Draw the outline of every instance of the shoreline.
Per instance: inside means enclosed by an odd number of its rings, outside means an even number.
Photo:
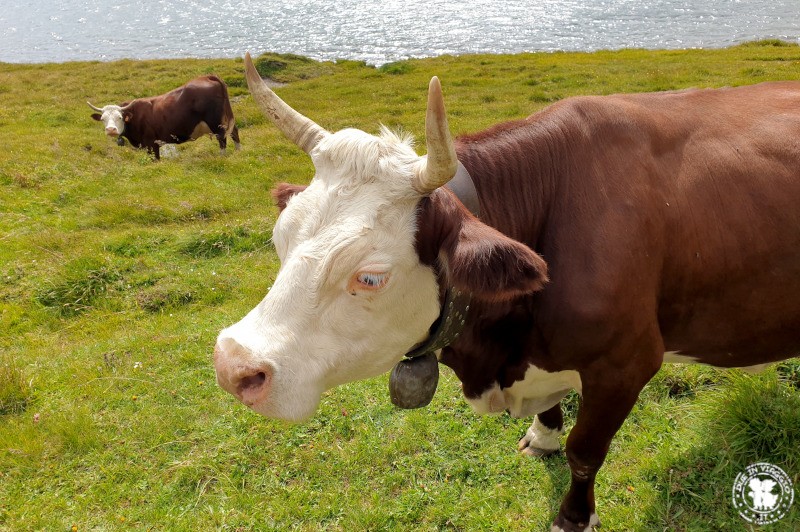
[[[269,50],[256,52],[251,51],[252,56],[270,55],[298,57],[319,63],[331,63],[350,62],[361,63],[366,66],[378,69],[386,65],[411,61],[432,60],[445,57],[494,56],[498,57],[507,56],[550,54],[585,54],[608,53],[631,51],[664,52],[674,52],[698,50],[723,50],[740,46],[772,44],[774,46],[800,47],[800,34],[793,41],[783,37],[766,37],[754,39],[748,39],[717,46],[655,47],[657,48],[629,46],[614,48],[598,48],[582,50],[572,49],[557,49],[523,50],[511,52],[499,51],[433,54],[405,57],[380,63],[373,63],[365,59],[351,58],[327,58],[317,54],[306,55],[290,52],[281,52]],[[154,57],[120,57],[105,59],[69,59],[62,61],[10,61],[0,60],[0,65],[57,65],[80,64],[107,64],[137,62],[183,61],[242,61],[245,51],[241,55],[231,56],[176,56]]]

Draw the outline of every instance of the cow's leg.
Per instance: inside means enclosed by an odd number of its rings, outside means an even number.
[[[241,146],[239,135],[238,128],[235,124],[231,132],[231,137],[234,142],[236,151],[237,150],[239,150]]]
[[[518,449],[524,454],[536,457],[544,457],[558,452],[560,448],[560,437],[564,432],[562,411],[559,402],[556,405],[548,410],[537,415],[532,424],[518,444]]]
[[[634,405],[642,388],[656,372],[660,364],[655,356],[650,359],[654,363],[639,359],[636,365],[631,364],[627,367],[609,366],[605,368],[593,368],[585,372],[581,372],[583,395],[575,426],[571,430],[566,443],[566,453],[571,472],[571,486],[563,501],[552,528],[552,532],[589,532],[600,523],[595,511],[594,490],[595,477],[607,454],[612,438],[622,424]]]
[[[224,127],[220,127],[218,131],[215,135],[218,141],[220,148],[220,152],[223,156],[226,152],[227,141]]]

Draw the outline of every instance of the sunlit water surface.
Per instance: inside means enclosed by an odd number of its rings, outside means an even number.
[[[408,58],[471,53],[511,53],[529,51],[620,49],[630,47],[665,48],[721,47],[753,39],[778,38],[797,43],[800,36],[800,0],[535,0],[461,0],[457,2],[429,0],[264,0],[156,0],[152,1],[108,0],[29,0],[25,2],[5,2],[0,12],[0,62],[60,62],[78,60],[113,60],[123,58],[237,57],[246,51],[294,53],[318,59],[354,59],[377,65]]]

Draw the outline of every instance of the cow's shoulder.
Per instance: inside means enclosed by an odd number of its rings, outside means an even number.
[[[142,122],[150,119],[153,111],[154,103],[158,97],[139,98],[131,102],[125,117],[127,124],[136,123],[141,124]]]

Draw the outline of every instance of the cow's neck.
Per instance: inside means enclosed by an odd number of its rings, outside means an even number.
[[[501,125],[481,134],[460,138],[456,143],[458,157],[473,179],[481,206],[481,221],[536,250],[555,189],[557,171],[564,168],[561,157],[564,153],[556,139],[535,122],[521,121]],[[476,397],[496,383],[504,388],[523,378],[530,363],[530,357],[536,350],[538,330],[535,323],[535,295],[508,302],[486,302],[473,299],[465,327],[458,339],[442,351],[441,362],[453,369],[462,382],[466,397]]]
[[[557,180],[556,173],[564,164],[563,157],[565,152],[561,147],[558,137],[552,131],[536,121],[522,120],[502,124],[478,134],[460,137],[456,141],[456,149],[459,159],[471,175],[477,191],[482,208],[481,220],[489,225],[535,249]]]

